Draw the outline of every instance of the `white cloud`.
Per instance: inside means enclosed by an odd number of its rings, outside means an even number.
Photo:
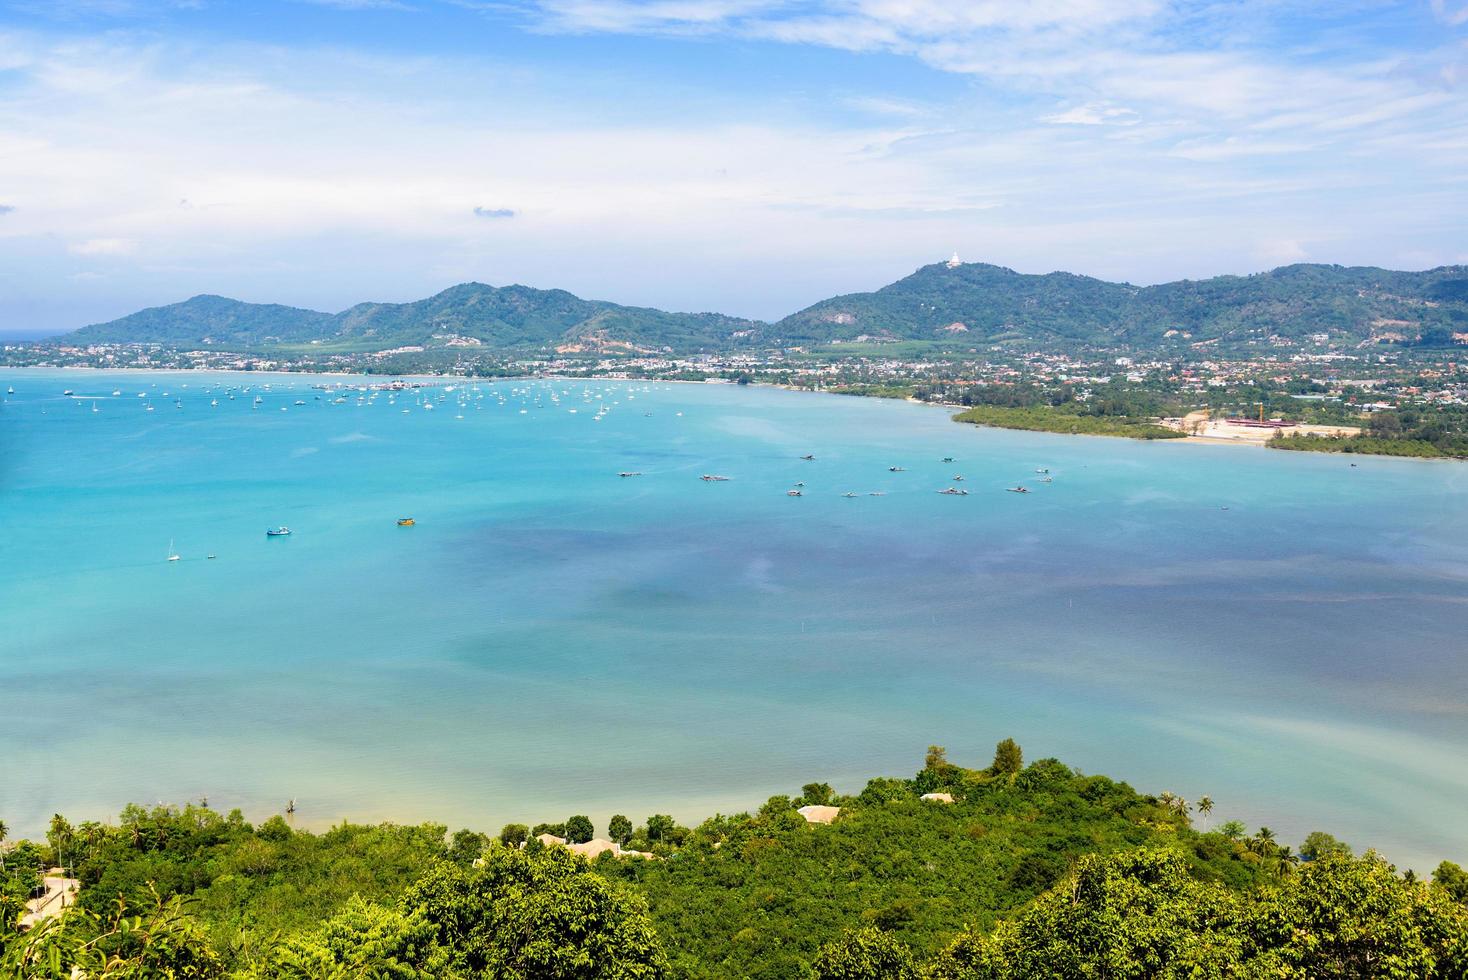
[[[1137,114],[1134,110],[1104,103],[1089,103],[1084,105],[1076,106],[1064,111],[1042,117],[1045,122],[1061,125],[1131,125],[1137,122]]]
[[[138,246],[136,241],[120,238],[94,238],[72,244],[67,249],[73,254],[83,256],[128,256],[136,253]]]

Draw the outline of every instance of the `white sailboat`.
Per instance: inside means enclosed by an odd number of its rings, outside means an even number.
[[[175,562],[179,561],[181,557],[174,549],[174,541],[170,539],[167,558],[167,562]]]

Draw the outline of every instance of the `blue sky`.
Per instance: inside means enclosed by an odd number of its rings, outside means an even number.
[[[775,318],[830,294],[877,287],[952,252],[1034,273],[1062,269],[1140,283],[1254,271],[1300,260],[1413,268],[1468,262],[1468,0],[1033,0],[281,0],[8,0],[0,3],[0,331],[60,330],[204,292],[335,310],[358,301],[417,299],[459,281],[520,282],[630,303]]]

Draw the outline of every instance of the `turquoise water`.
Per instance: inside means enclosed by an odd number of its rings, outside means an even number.
[[[1468,858],[1467,466],[1312,455],[1009,432],[954,425],[943,410],[894,402],[709,385],[513,381],[454,390],[427,412],[410,394],[337,404],[302,376],[49,372],[0,370],[0,485],[0,738],[5,746],[0,813],[19,832],[37,832],[53,811],[100,819],[130,802],[209,800],[261,819],[295,797],[300,821],[434,819],[491,830],[507,821],[671,812],[685,819],[746,807],[817,778],[854,792],[868,775],[911,773],[932,741],[965,764],[987,764],[995,740],[1014,735],[1032,759],[1052,754],[1079,768],[1218,802],[1213,818],[1269,824],[1288,843],[1320,827],[1427,871],[1442,857]],[[937,495],[961,472],[968,497]],[[264,537],[278,523],[296,529],[289,539]]]

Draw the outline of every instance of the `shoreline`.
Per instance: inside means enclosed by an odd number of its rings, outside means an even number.
[[[476,384],[546,380],[550,381],[640,383],[767,388],[801,393],[893,401],[944,409],[954,413],[949,419],[957,424],[1037,434],[1088,438],[1121,439],[1145,443],[1170,443],[1217,446],[1240,446],[1269,450],[1270,439],[1185,435],[1175,438],[1147,439],[1121,433],[1069,432],[1001,425],[988,422],[959,421],[957,415],[974,407],[950,402],[926,401],[909,396],[900,399],[852,392],[838,392],[757,381],[742,384],[724,379],[704,380],[534,374],[483,376],[434,373],[374,374],[320,370],[275,369],[268,371],[248,371],[224,368],[149,368],[73,366],[0,365],[0,371],[35,372],[84,372],[130,374],[217,374],[251,376],[286,376],[379,379],[423,379],[441,382]],[[1419,456],[1384,453],[1349,453],[1324,449],[1276,451],[1329,456],[1360,456],[1365,458],[1414,460],[1424,462],[1468,462],[1468,456]],[[1350,427],[1326,426],[1335,429]]]

